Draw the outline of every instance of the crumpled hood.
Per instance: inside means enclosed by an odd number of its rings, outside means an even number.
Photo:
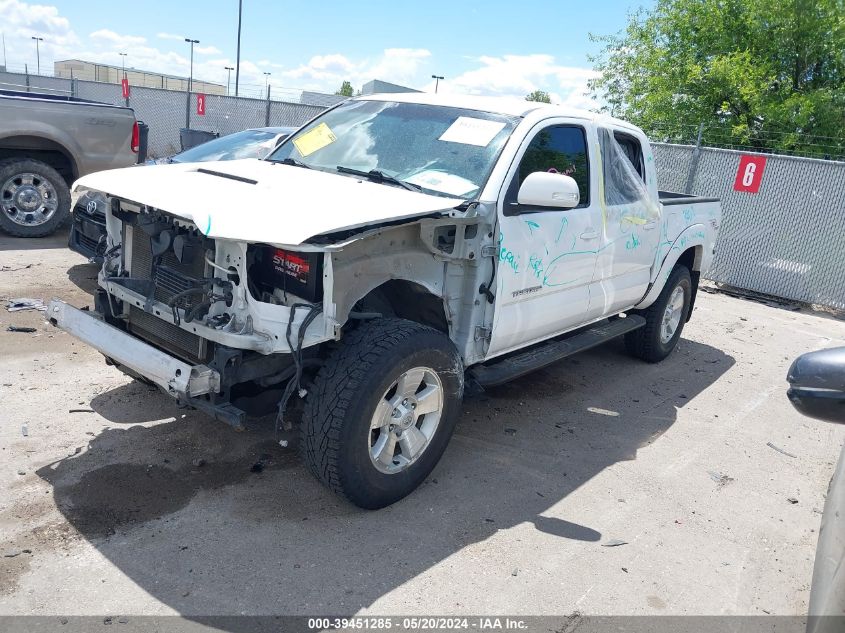
[[[192,222],[205,234],[214,238],[284,245],[297,245],[314,236],[389,221],[407,219],[438,213],[448,213],[464,200],[434,196],[346,176],[252,159],[235,161],[158,165],[110,170],[91,174],[76,181],[73,191],[94,190],[156,208]]]

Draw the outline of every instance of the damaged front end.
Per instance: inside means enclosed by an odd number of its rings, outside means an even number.
[[[300,378],[304,364],[315,364],[318,344],[338,337],[340,329],[334,318],[331,300],[331,260],[319,249],[297,253],[273,246],[209,238],[192,223],[150,207],[113,197],[106,215],[108,239],[95,302],[96,314],[80,311],[54,299],[47,316],[56,325],[104,353],[108,362],[126,373],[152,382],[183,404],[191,406],[240,428],[249,407],[257,408],[256,413],[270,412],[282,394],[275,391],[276,400],[261,402],[260,393]]]

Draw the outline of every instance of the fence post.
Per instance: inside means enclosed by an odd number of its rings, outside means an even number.
[[[71,80],[71,97],[77,97],[77,79],[76,79],[72,77]]]
[[[190,120],[191,98],[191,91],[189,86],[186,90],[186,97],[185,120],[185,128],[190,129]]]
[[[696,144],[691,160],[688,176],[685,187],[684,193],[691,194],[700,159],[702,138],[704,123],[702,122],[699,127]]]
[[[270,111],[271,103],[270,99],[271,93],[271,87],[268,83],[267,88],[266,104],[265,121],[265,127],[270,127]]]
[[[28,71],[28,64],[25,64],[25,78],[26,92],[30,92],[30,77]]]

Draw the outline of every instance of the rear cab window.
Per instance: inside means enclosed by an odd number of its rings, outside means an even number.
[[[642,150],[639,140],[627,133],[600,127],[598,133],[601,153],[603,188],[605,203],[610,206],[634,203],[642,199],[645,194],[645,170]]]

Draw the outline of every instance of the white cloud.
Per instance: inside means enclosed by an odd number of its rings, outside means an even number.
[[[401,84],[414,81],[422,67],[431,56],[431,52],[425,49],[390,48],[385,50],[381,59],[374,65],[364,68],[369,79],[380,79]]]
[[[102,41],[107,45],[125,48],[133,46],[139,46],[146,43],[146,38],[140,36],[122,35],[107,29],[100,29],[90,34],[89,38]]]
[[[199,46],[195,45],[194,50],[196,54],[203,55],[218,55],[222,52],[217,48],[213,46]]]
[[[160,39],[178,41],[184,41],[185,36],[181,35],[164,32],[157,33],[157,37]]]
[[[360,89],[364,82],[376,79],[402,84],[412,83],[416,81],[423,67],[432,53],[425,49],[390,48],[383,51],[381,55],[373,59],[364,59],[356,62],[339,53],[313,56],[308,63],[284,72],[280,75],[288,84],[312,90],[319,90],[331,92],[339,88],[343,81],[350,81],[355,89]]]
[[[550,93],[553,102],[569,106],[589,109],[596,106],[595,102],[586,95],[588,80],[596,75],[594,70],[583,68],[559,65],[553,56],[544,54],[531,55],[505,55],[501,57],[483,56],[475,60],[479,66],[452,78],[448,77],[440,83],[439,91],[483,95],[523,97],[534,90],[542,90]],[[434,90],[434,82],[430,81],[425,90]]]
[[[0,0],[0,23],[5,34],[7,65],[12,69],[23,71],[25,64],[31,69],[36,69],[36,47],[31,37],[35,36],[43,38],[39,46],[43,70],[52,70],[52,60],[56,54],[60,54],[72,47],[79,46],[80,40],[72,29],[68,20],[60,15],[56,7],[47,5],[31,4],[17,0]]]

